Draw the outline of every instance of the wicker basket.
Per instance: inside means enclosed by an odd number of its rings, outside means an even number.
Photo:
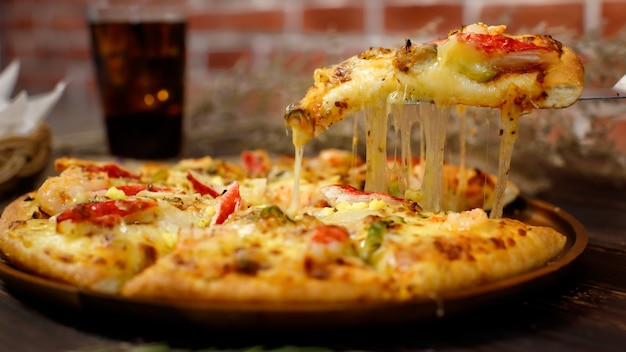
[[[3,193],[22,181],[29,179],[45,169],[51,156],[51,133],[49,127],[45,124],[40,124],[34,131],[27,135],[21,136],[14,135],[5,137],[0,139],[0,193]]]

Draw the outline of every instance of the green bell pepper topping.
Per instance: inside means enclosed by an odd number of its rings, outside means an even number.
[[[372,223],[368,229],[366,238],[363,245],[362,255],[361,256],[366,262],[371,263],[373,258],[374,253],[379,249],[382,244],[384,234],[390,222],[385,220],[378,220]]]
[[[374,253],[381,247],[385,233],[386,233],[390,226],[403,223],[404,219],[399,216],[391,216],[373,222],[368,229],[366,237],[362,247],[361,256],[366,262],[371,263],[374,261]]]
[[[165,181],[169,176],[169,171],[164,169],[165,170],[160,170],[155,173],[151,176],[151,180],[152,182]]]
[[[286,220],[290,222],[294,221],[286,215],[281,209],[281,208],[275,205],[270,205],[263,208],[260,214],[261,218],[275,217],[277,218]]]

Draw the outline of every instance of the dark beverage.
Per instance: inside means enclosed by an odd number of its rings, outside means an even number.
[[[92,48],[110,150],[112,155],[144,159],[158,159],[174,157],[180,153],[182,137],[182,126],[184,99],[184,83],[186,52],[185,43],[186,24],[182,21],[177,22],[163,21],[149,22],[95,22],[91,24]]]

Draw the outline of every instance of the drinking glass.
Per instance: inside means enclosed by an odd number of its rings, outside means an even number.
[[[112,155],[141,159],[164,159],[178,156],[181,151],[183,130],[185,70],[186,62],[186,23],[184,11],[179,7],[153,1],[132,1],[102,0],[88,4],[87,17],[90,30],[92,55],[95,68],[101,106],[103,112],[109,149]]]

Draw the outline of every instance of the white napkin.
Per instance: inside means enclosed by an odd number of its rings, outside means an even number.
[[[621,95],[626,95],[626,75],[625,75],[611,88],[616,91]]]
[[[5,104],[9,99],[15,85],[18,76],[20,64],[19,60],[13,60],[0,74],[0,111],[5,107],[1,104]]]
[[[12,99],[10,97],[15,85],[19,71],[20,64],[18,60],[13,60],[0,74],[0,138],[10,135],[25,135],[33,131],[43,120],[61,96],[65,89],[66,85],[65,81],[59,82],[52,91],[28,97],[27,92],[22,91]]]

